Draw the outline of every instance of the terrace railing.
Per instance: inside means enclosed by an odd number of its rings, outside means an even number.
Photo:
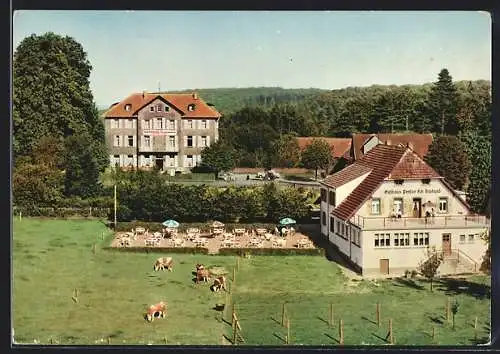
[[[490,227],[490,221],[486,216],[473,214],[475,215],[452,215],[428,217],[417,218],[409,217],[396,218],[392,217],[371,217],[355,216],[353,222],[356,225],[363,229],[390,229],[413,228],[424,228],[463,227]]]

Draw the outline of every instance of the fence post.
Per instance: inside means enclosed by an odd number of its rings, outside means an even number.
[[[477,342],[477,326],[478,318],[476,315],[474,322],[474,338]]]
[[[380,304],[381,303],[377,302],[376,307],[376,316],[377,326],[380,327]]]
[[[334,318],[333,307],[333,303],[330,303],[330,316],[329,320],[331,328],[332,327],[334,327]]]
[[[446,306],[446,319],[449,323],[450,319],[450,318],[451,316],[450,317],[451,308],[450,303],[450,299],[448,296]]]
[[[339,344],[342,345],[344,344],[344,336],[343,321],[341,318],[339,321]]]
[[[432,341],[434,344],[435,338],[435,326],[433,326],[432,329]]]
[[[289,319],[287,319],[287,331],[286,344],[289,344],[290,342],[290,326]]]
[[[19,214],[19,220],[23,219],[22,218],[22,211],[20,211]]]
[[[235,282],[236,273],[236,269],[234,266],[233,271],[233,282]]]
[[[389,319],[389,342],[390,344],[394,344],[393,334],[392,319]]]
[[[283,303],[282,306],[282,319],[281,323],[283,327],[285,324],[285,303]]]

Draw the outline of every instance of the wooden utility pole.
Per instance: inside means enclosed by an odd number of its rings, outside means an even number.
[[[116,232],[117,224],[117,187],[115,183],[114,188],[114,228]]]

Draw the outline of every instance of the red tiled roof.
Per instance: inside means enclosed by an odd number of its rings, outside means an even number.
[[[441,178],[438,174],[423,161],[411,150],[404,146],[379,144],[372,149],[365,155],[355,161],[353,165],[360,165],[372,170],[366,178],[332,211],[332,215],[344,220],[348,220],[378,188],[385,179],[436,178]]]
[[[336,173],[328,176],[320,182],[328,186],[336,188],[341,186],[371,171],[372,169],[366,166],[359,164],[355,164],[348,165],[348,166]]]
[[[312,139],[319,139],[324,141],[328,143],[331,148],[333,148],[333,155],[335,158],[339,158],[345,155],[349,155],[350,150],[351,146],[351,138],[340,138],[318,137],[296,137],[300,149],[302,150],[314,140]]]
[[[398,133],[392,134],[387,133],[383,134],[353,134],[352,138],[352,142],[354,154],[354,159],[358,159],[363,156],[362,147],[370,137],[377,136],[380,141],[384,144],[393,145],[403,144],[405,147],[408,143],[411,149],[421,157],[423,157],[427,154],[429,146],[433,140],[432,134],[414,134]]]
[[[137,111],[157,98],[161,97],[166,101],[182,112],[183,117],[217,118],[222,115],[214,108],[207,105],[208,104],[198,96],[194,98],[194,94],[179,94],[157,93],[145,93],[134,93],[129,96],[117,104],[113,105],[104,115],[105,118],[124,117],[134,117]],[[193,103],[195,107],[194,111],[188,111],[188,105]],[[125,105],[130,104],[132,108],[128,111],[125,110]]]

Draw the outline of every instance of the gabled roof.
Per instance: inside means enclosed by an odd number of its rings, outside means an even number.
[[[396,145],[387,145],[379,144],[372,149],[365,155],[356,161],[351,166],[358,165],[372,170],[366,178],[332,211],[332,215],[344,220],[348,220],[371,196],[378,188],[384,180],[395,179],[410,179],[441,178],[435,171],[422,160],[410,149],[404,146]],[[340,170],[339,173],[345,170]]]
[[[120,102],[110,107],[104,115],[105,118],[128,118],[135,117],[134,112],[135,113],[146,105],[158,98],[160,98],[169,103],[183,113],[183,117],[202,118],[219,118],[221,115],[215,108],[210,106],[198,96],[195,94],[188,94],[150,93],[146,92],[144,93],[134,93],[129,96]],[[195,104],[195,109],[189,112],[188,107],[191,104]],[[124,110],[127,104],[131,104],[131,109],[128,111]]]
[[[330,147],[333,148],[333,156],[336,158],[344,157],[348,157],[350,151],[352,139],[348,138],[341,138],[319,137],[296,137],[300,149],[303,150],[315,139],[323,140],[323,141],[327,142]]]
[[[396,133],[394,134],[387,133],[383,134],[353,134],[352,137],[353,159],[358,159],[363,156],[362,146],[373,136],[377,136],[381,143],[391,145],[403,144],[404,146],[408,145],[415,153],[421,157],[423,157],[427,154],[429,146],[433,140],[432,134],[416,134]]]
[[[366,166],[359,164],[351,164],[346,167],[338,172],[332,175],[328,176],[319,183],[321,183],[329,187],[337,188],[357,178],[366,174],[367,173],[372,171],[372,169]]]

